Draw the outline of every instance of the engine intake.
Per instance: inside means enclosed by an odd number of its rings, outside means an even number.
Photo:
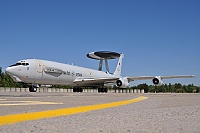
[[[123,88],[127,88],[129,85],[128,79],[125,77],[123,78],[121,78],[118,80],[116,82],[117,87]]]
[[[162,80],[160,76],[155,76],[157,77],[153,78],[152,83],[153,81],[154,85],[159,85],[157,86],[162,85]]]
[[[118,87],[122,86],[122,81],[121,80],[118,80],[117,79],[116,84]]]

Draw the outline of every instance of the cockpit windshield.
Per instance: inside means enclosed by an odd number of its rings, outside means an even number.
[[[20,65],[24,66],[28,66],[30,64],[26,62],[18,62],[8,67],[18,66]]]

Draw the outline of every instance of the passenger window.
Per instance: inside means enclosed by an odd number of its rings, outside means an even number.
[[[25,66],[25,63],[22,63],[23,66]]]

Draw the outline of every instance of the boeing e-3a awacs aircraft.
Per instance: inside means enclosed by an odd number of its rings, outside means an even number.
[[[125,54],[120,54],[115,52],[101,51],[99,52],[92,52],[86,55],[88,57],[94,59],[100,60],[99,66],[99,70],[95,70],[77,66],[66,64],[51,61],[35,59],[28,59],[19,61],[13,65],[6,68],[6,72],[11,76],[14,81],[18,82],[22,82],[32,84],[29,89],[30,92],[36,92],[39,85],[67,85],[75,87],[73,92],[81,92],[84,90],[80,87],[89,86],[98,86],[98,92],[107,92],[107,88],[105,86],[112,84],[117,86],[121,88],[125,88],[128,87],[130,82],[136,80],[145,80],[150,79],[156,85],[162,85],[162,79],[177,78],[191,78],[195,76],[191,75],[169,76],[147,76],[127,77],[129,76],[123,77],[121,76],[122,60]],[[113,74],[109,73],[108,64],[108,59],[114,59],[119,57],[119,60],[117,64],[116,69]],[[104,60],[106,67],[106,72],[102,71],[102,66]]]

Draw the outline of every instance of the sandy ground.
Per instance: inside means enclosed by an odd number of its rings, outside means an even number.
[[[131,99],[136,98],[140,96],[145,96],[149,98],[143,101],[122,106],[83,113],[73,115],[30,121],[23,122],[7,125],[0,126],[0,133],[28,133],[32,132],[51,133],[57,132],[64,133],[62,132],[73,133],[102,133],[144,133],[148,132],[153,133],[161,132],[180,133],[200,133],[200,127],[199,125],[200,121],[200,94],[140,94],[110,93],[106,94],[90,93],[33,93],[25,92],[27,93],[13,92],[12,93],[6,92],[0,92],[0,103],[4,105],[5,101],[12,103],[11,100],[16,102],[29,100],[30,101],[57,102],[61,102],[64,104],[46,105],[38,105],[6,106],[0,106],[0,115],[19,114],[19,113],[34,112],[79,106],[106,103]]]

